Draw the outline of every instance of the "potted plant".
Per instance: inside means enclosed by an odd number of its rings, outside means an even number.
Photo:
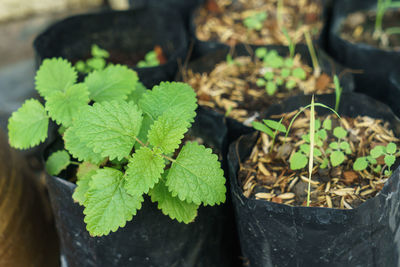
[[[224,243],[226,232],[229,228],[229,211],[223,207],[210,207],[225,202],[225,178],[217,157],[210,149],[198,143],[196,136],[185,135],[194,121],[197,106],[195,94],[189,85],[181,83],[161,83],[150,91],[136,86],[139,77],[133,70],[121,65],[109,65],[104,69],[91,71],[83,82],[78,82],[75,68],[65,59],[54,58],[44,60],[35,77],[36,89],[44,99],[44,106],[36,99],[29,99],[10,117],[8,126],[10,146],[22,149],[32,147],[46,140],[50,120],[56,122],[59,135],[48,148],[46,164],[48,186],[61,240],[61,248],[67,262],[72,265],[103,266],[116,266],[134,264],[152,266],[192,266],[229,265],[230,258],[226,253],[230,252],[231,243]],[[223,247],[222,252],[215,248]],[[207,206],[199,209],[200,204]]]
[[[85,60],[91,57],[91,48],[94,43],[109,53],[107,62],[126,65],[135,70],[139,75],[141,82],[149,89],[163,81],[172,80],[177,70],[179,61],[183,62],[186,56],[188,43],[187,34],[182,19],[176,11],[168,9],[142,7],[127,11],[114,11],[73,16],[52,25],[35,39],[34,46],[38,67],[45,58],[62,57],[74,63],[80,60]],[[166,61],[157,66],[137,68],[138,62],[145,59],[145,55],[157,47]]]
[[[58,262],[59,251],[53,219],[49,212],[50,209],[49,204],[45,199],[43,186],[39,184],[37,177],[31,171],[26,160],[18,153],[10,148],[7,142],[6,134],[0,129],[0,204],[0,212],[1,216],[0,225],[0,266],[57,266]]]
[[[364,95],[352,93],[344,93],[341,97],[338,113],[340,117],[330,111],[331,107],[337,106],[338,100],[335,95],[317,95],[314,103],[311,96],[300,96],[289,99],[282,104],[271,107],[263,124],[263,131],[242,136],[229,147],[228,162],[232,196],[236,214],[242,251],[251,266],[397,266],[399,252],[396,242],[396,235],[400,220],[398,210],[400,198],[398,165],[400,122],[387,106]],[[303,108],[312,106],[310,111]]]
[[[327,46],[328,52],[338,61],[347,67],[354,69],[358,72],[355,76],[355,80],[358,90],[382,101],[386,101],[389,85],[387,77],[388,73],[397,68],[400,60],[400,41],[398,15],[400,11],[400,1],[388,0],[344,1],[340,0],[334,3],[332,16],[329,28],[329,38]]]

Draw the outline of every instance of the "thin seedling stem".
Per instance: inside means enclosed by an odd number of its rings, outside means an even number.
[[[310,205],[311,185],[311,179],[313,167],[314,148],[315,122],[315,111],[314,100],[314,96],[313,94],[311,102],[310,115],[310,144],[309,161],[308,172],[309,170],[308,181],[307,200],[307,207],[311,206]]]

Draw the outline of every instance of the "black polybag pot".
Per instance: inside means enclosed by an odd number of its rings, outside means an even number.
[[[314,207],[293,207],[281,204],[245,197],[239,184],[237,176],[239,161],[243,162],[249,155],[257,139],[256,132],[241,137],[229,147],[228,162],[232,196],[237,222],[242,251],[252,267],[283,266],[389,266],[399,266],[400,208],[400,168],[396,169],[379,194],[373,198],[368,200],[359,207],[351,210],[344,210]],[[366,115],[375,118],[381,118],[388,122],[398,137],[400,132],[400,121],[387,106],[362,94],[350,93],[343,93],[339,114],[346,116]],[[311,102],[311,96],[297,96],[289,99],[282,104],[273,106],[268,113],[269,115],[292,111]],[[317,95],[315,101],[333,107],[335,103],[335,95]],[[331,112],[316,107],[318,114],[322,115]]]
[[[233,49],[225,45],[219,45],[221,46],[206,49],[202,51],[203,56],[189,62],[187,69],[191,69],[195,73],[210,73],[218,63],[226,61],[226,56],[231,52],[233,58],[239,56],[254,56],[254,51],[260,47],[265,47],[269,50],[276,50],[278,54],[285,57],[289,55],[289,51],[288,47],[279,45],[259,46],[236,45]],[[345,70],[341,65],[336,62],[321,49],[316,48],[316,52],[320,67],[323,72],[331,76],[335,74],[338,75],[340,83],[344,92],[350,92],[354,90],[354,84],[353,75]],[[241,135],[252,131],[252,128],[243,126],[243,124],[231,118],[227,117],[226,119],[228,130],[227,142],[229,143],[236,139]],[[295,52],[300,54],[302,59],[307,65],[312,66],[312,61],[308,49],[306,45],[298,44],[296,48]]]
[[[365,11],[377,8],[376,7],[377,0],[336,0],[334,4],[332,17],[330,25],[327,49],[330,55],[345,66],[363,72],[360,74],[356,73],[354,76],[356,85],[356,91],[364,93],[383,101],[387,101],[388,75],[392,70],[399,68],[400,58],[400,51],[387,51],[379,49],[367,44],[361,43],[352,43],[340,37],[340,28],[345,19],[350,14],[359,11]]]
[[[68,267],[80,266],[103,266],[107,267],[118,266],[137,266],[160,267],[181,266],[185,267],[194,266],[198,267],[221,266],[232,267],[239,256],[235,252],[238,245],[235,234],[234,217],[231,203],[214,206],[201,207],[194,222],[189,224],[179,223],[162,214],[156,203],[152,203],[149,197],[145,197],[142,207],[126,226],[104,237],[90,237],[84,222],[83,207],[73,202],[72,195],[76,185],[64,179],[47,175],[47,182],[52,206],[56,221],[57,230],[60,237],[62,257]],[[206,144],[215,147],[214,152],[220,152],[226,129],[222,117],[199,108],[190,135],[202,138]]]
[[[179,62],[183,62],[186,56],[188,40],[182,17],[174,10],[153,8],[140,8],[128,11],[113,11],[79,15],[70,17],[52,25],[35,39],[34,44],[37,66],[46,58],[57,57],[62,57],[73,62],[86,58],[90,55],[90,50],[93,43],[110,52],[114,51],[120,53],[143,56],[157,45],[161,46],[162,50],[168,61],[160,66],[140,68],[131,65],[129,67],[138,72],[140,80],[147,88],[151,88],[163,81],[169,81],[173,79],[178,68]]]
[[[400,70],[396,70],[391,73],[389,77],[389,83],[390,83],[388,88],[387,101],[388,104],[396,115],[396,116],[400,116]]]

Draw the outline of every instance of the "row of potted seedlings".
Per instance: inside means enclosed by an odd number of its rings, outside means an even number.
[[[39,68],[34,81],[42,100],[28,100],[9,120],[10,145],[22,149],[35,146],[47,139],[45,153],[48,188],[60,239],[62,256],[69,266],[115,266],[136,264],[142,266],[238,266],[239,254],[249,266],[281,266],[334,264],[344,266],[396,266],[399,252],[395,242],[399,221],[399,182],[396,158],[398,154],[400,122],[388,107],[364,95],[352,93],[354,89],[364,89],[353,82],[353,75],[311,42],[322,30],[321,14],[328,14],[329,1],[277,1],[274,5],[255,1],[207,1],[189,16],[198,26],[185,24],[174,10],[154,7],[73,17],[52,26],[35,40]],[[195,42],[194,51],[188,51],[187,30],[205,42]],[[194,55],[189,64],[184,64],[187,53]],[[161,82],[178,77],[179,82]],[[305,5],[309,5],[308,13],[302,14]],[[245,41],[254,45],[234,45]],[[177,77],[180,62],[183,67]]]

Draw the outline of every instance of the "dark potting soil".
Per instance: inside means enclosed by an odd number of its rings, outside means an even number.
[[[305,71],[307,76],[305,80],[298,80],[296,87],[291,90],[287,89],[284,85],[279,87],[276,93],[272,95],[268,95],[264,86],[261,87],[256,85],[257,79],[262,78],[266,71],[279,71],[275,69],[270,70],[264,66],[262,61],[248,56],[235,57],[233,63],[229,63],[225,61],[217,64],[214,69],[207,73],[198,73],[194,72],[190,69],[183,75],[184,81],[193,87],[198,96],[199,104],[209,107],[226,116],[237,120],[247,125],[251,125],[251,122],[264,113],[271,105],[289,97],[299,94],[309,94],[314,93],[319,94],[330,93],[334,91],[334,87],[331,77],[324,73],[317,77],[313,73],[313,69],[303,62],[299,53],[294,58],[294,67],[300,67]]]
[[[395,10],[388,10],[384,15],[382,24],[383,32],[379,38],[374,35],[376,14],[376,11],[361,11],[350,14],[342,23],[340,31],[340,37],[353,43],[364,43],[380,49],[391,51],[400,51],[400,34],[390,34],[385,33],[385,29],[392,27],[400,27],[400,9]]]
[[[389,128],[389,123],[365,116],[359,116],[355,118],[345,117],[338,118],[334,115],[318,116],[320,128],[315,130],[327,132],[327,137],[320,146],[316,146],[321,154],[314,157],[313,169],[311,181],[311,201],[310,206],[343,209],[351,209],[356,208],[367,200],[374,197],[381,189],[391,175],[383,172],[388,169],[383,156],[377,158],[377,164],[382,166],[382,170],[373,170],[377,165],[372,165],[363,171],[353,171],[353,164],[357,158],[369,155],[371,150],[378,145],[386,146],[390,142],[395,142],[399,147],[400,141]],[[244,196],[252,198],[265,200],[295,206],[307,206],[308,170],[308,165],[300,170],[291,170],[289,162],[295,152],[300,151],[300,146],[308,143],[303,137],[309,133],[310,113],[308,110],[295,120],[287,139],[284,134],[279,134],[273,143],[271,138],[262,132],[255,145],[249,158],[241,164],[238,175],[243,191]],[[341,150],[344,154],[344,162],[334,168],[329,161],[328,166],[322,167],[323,159],[329,159],[330,155],[328,151],[336,151],[328,146],[334,142],[347,142],[350,151]],[[272,117],[278,120],[283,117],[282,123],[287,127],[297,111]],[[339,126],[346,131],[346,136],[340,139],[333,135],[334,129]],[[331,121],[331,126],[327,129],[321,127],[327,119]],[[396,169],[392,165],[391,170]]]
[[[232,46],[238,43],[246,43],[258,45],[273,44],[283,44],[287,45],[287,40],[282,31],[283,27],[287,29],[290,37],[294,39],[295,43],[304,42],[304,32],[309,31],[313,35],[318,35],[322,27],[321,15],[322,13],[322,5],[321,1],[315,0],[308,0],[304,1],[292,0],[283,1],[282,12],[282,26],[277,21],[278,14],[277,1],[241,0],[225,1],[227,0],[207,0],[203,7],[198,10],[194,16],[194,20],[196,35],[199,40],[206,41],[218,41]],[[267,16],[262,23],[262,29],[258,30],[250,30],[244,24],[244,20],[248,17],[261,12],[266,12]]]

